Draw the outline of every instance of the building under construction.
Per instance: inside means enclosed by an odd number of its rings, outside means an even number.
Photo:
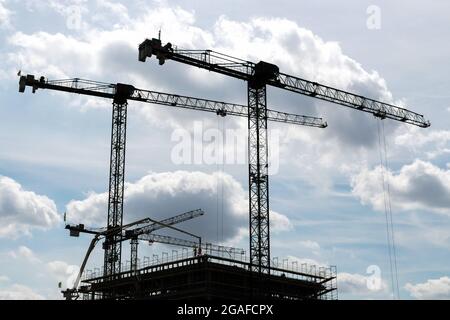
[[[42,77],[35,79],[33,75],[20,76],[19,91],[24,93],[26,85],[32,87],[33,93],[38,89],[49,89],[110,99],[113,103],[108,207],[106,228],[90,229],[80,225],[66,227],[72,236],[78,236],[80,232],[94,235],[74,287],[63,292],[66,298],[103,299],[250,299],[255,298],[297,300],[316,299],[337,299],[336,267],[315,267],[284,260],[281,265],[270,255],[269,169],[267,123],[272,121],[325,129],[328,125],[320,118],[280,112],[267,108],[267,95],[266,86],[270,86],[371,114],[379,119],[389,119],[425,128],[431,125],[423,116],[406,109],[280,72],[277,66],[263,61],[254,63],[209,50],[181,50],[169,43],[162,45],[161,39],[145,39],[139,47],[138,59],[143,62],[154,55],[162,66],[166,60],[186,64],[247,82],[248,104],[244,105],[138,89],[131,85],[118,83],[114,84],[78,79],[55,80],[50,81]],[[129,100],[208,112],[213,112],[222,117],[227,115],[245,117],[248,121],[248,137],[249,253],[247,257],[243,250],[202,244],[201,238],[173,225],[204,214],[199,209],[159,221],[148,218],[124,225],[123,216],[127,106]],[[139,263],[137,248],[139,241],[161,242],[195,249],[192,254],[174,255],[170,260],[167,255],[162,259],[144,259],[143,263]],[[104,264],[101,270],[83,272],[90,253],[99,239],[103,239]],[[198,243],[154,234],[154,230],[170,228],[197,238]],[[122,243],[130,239],[131,255],[129,268],[122,265]]]
[[[292,263],[290,267],[271,267],[270,273],[260,274],[250,271],[250,266],[242,254],[227,257],[212,253],[181,257],[177,256],[164,262],[156,258],[154,262],[147,259],[136,271],[130,270],[116,274],[114,278],[106,277],[99,273],[87,271],[78,292],[83,295],[83,299],[102,299],[106,297],[113,297],[117,299],[163,299],[186,300],[196,299],[209,300],[227,299],[231,300],[270,299],[304,300],[315,299],[337,299],[336,280],[336,268],[309,266],[305,264]]]

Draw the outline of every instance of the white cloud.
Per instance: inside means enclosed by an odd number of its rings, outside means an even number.
[[[450,140],[450,130],[421,130],[420,128],[412,127],[407,127],[408,131],[395,137],[395,144],[403,146],[412,147],[410,148],[420,147],[426,144],[435,143],[447,144]]]
[[[39,195],[31,191],[24,190],[21,185],[12,179],[4,176],[0,176],[0,237],[16,238],[22,235],[30,235],[32,229],[38,228],[46,230],[56,225],[61,219],[56,210],[56,205],[52,200],[45,196]]]
[[[378,98],[391,99],[391,94],[387,91],[385,81],[375,72],[366,72],[359,63],[344,54],[339,44],[332,41],[325,41],[310,30],[301,27],[293,21],[282,18],[267,18],[263,17],[253,18],[246,22],[240,22],[231,20],[225,16],[221,16],[216,23],[214,31],[215,39],[215,47],[219,52],[224,51],[246,59],[270,61],[278,65],[283,70],[288,70],[294,74],[300,74],[312,78],[319,82],[325,82],[329,85],[345,88],[353,87],[360,90],[376,89]]]
[[[416,160],[411,164],[403,166],[398,174],[387,171],[386,174],[390,187],[391,202],[394,209],[399,210],[418,210],[416,209],[430,210],[441,213],[450,214],[450,170],[442,169],[430,163],[419,160]],[[352,193],[360,199],[361,203],[371,205],[376,210],[380,211],[384,210],[384,206],[383,189],[381,180],[383,169],[379,166],[372,170],[364,169],[358,174],[352,177]]]
[[[72,222],[83,223],[87,225],[100,225],[106,221],[108,193],[101,193],[89,192],[87,198],[81,201],[77,200],[72,200],[68,203],[67,208],[67,221]]]
[[[25,7],[27,11],[37,14],[39,12],[48,12],[52,10],[59,15],[66,19],[72,18],[73,20],[73,15],[80,13],[82,17],[85,14],[89,12],[87,4],[88,4],[88,0],[25,0],[20,3]],[[85,21],[83,27],[88,27]]]
[[[0,0],[0,29],[3,28],[9,28],[11,27],[11,23],[10,19],[12,14],[12,11],[5,7],[5,0]]]
[[[450,278],[446,276],[436,279],[430,279],[423,283],[414,284],[408,283],[405,285],[405,289],[409,292],[411,296],[417,299],[450,299]]]
[[[26,286],[18,284],[14,284],[10,286],[5,288],[0,288],[0,300],[41,300],[45,299],[43,296],[37,293],[30,288]]]
[[[224,240],[230,239],[240,234],[239,230],[248,227],[248,205],[247,194],[239,183],[230,175],[221,173],[208,174],[200,172],[175,171],[177,172],[150,173],[134,183],[125,183],[124,218],[126,222],[149,216],[153,218],[160,219],[191,210],[200,208],[205,211],[205,215],[188,224],[191,230],[211,241],[217,238],[217,217],[220,223],[223,219],[223,229]],[[88,225],[104,225],[106,219],[108,194],[104,193],[90,193],[85,200],[71,200],[67,206],[67,214],[68,220],[84,223]],[[287,217],[271,210],[271,226],[273,231],[289,230],[292,226]],[[223,186],[224,196],[221,196],[221,186]]]
[[[433,159],[439,156],[450,153],[450,130],[425,130],[414,127],[408,126],[400,128],[398,134],[394,140],[395,145],[401,150],[401,148],[405,148],[410,151],[417,154],[426,154],[427,159]]]
[[[415,214],[408,228],[397,227],[395,234],[396,243],[400,244],[403,246],[416,250],[425,250],[423,249],[431,246],[436,249],[447,250],[450,246],[450,221],[448,221],[447,216],[441,216],[439,220],[433,219],[427,221],[428,216],[416,215]]]
[[[289,218],[284,215],[281,214],[274,211],[270,211],[270,218],[271,230],[275,232],[282,231],[286,231],[290,230],[294,227],[289,219]]]
[[[378,292],[386,292],[388,288],[387,283],[382,279],[377,280],[378,282],[374,284],[371,283],[371,275],[352,274],[343,272],[342,273],[338,273],[337,278],[338,282],[337,285],[339,293],[349,294],[366,295],[372,294]]]
[[[297,251],[297,255],[308,255],[308,256],[312,254],[316,256],[320,256],[321,252],[321,248],[318,242],[310,240],[299,240],[290,238],[290,239],[283,238],[279,239],[277,238],[272,238],[271,242],[272,250],[275,251],[281,250],[286,251],[292,251],[293,247]]]
[[[316,241],[306,240],[304,241],[300,241],[300,243],[299,244],[304,247],[310,249],[317,251],[320,250],[320,246]]]
[[[47,263],[48,268],[57,281],[62,283],[62,288],[72,288],[73,286],[79,271],[79,267],[76,265],[70,265],[63,261],[52,261]]]
[[[3,282],[8,282],[10,280],[9,277],[5,276],[1,275],[3,276],[0,276],[0,283]]]
[[[324,267],[328,267],[327,263],[322,262],[315,259],[307,258],[300,258],[295,256],[289,255],[288,254],[287,258],[290,263],[293,262],[297,262],[297,263],[299,267],[303,264],[304,265],[306,264],[308,269],[310,269],[312,267],[316,268],[318,270],[317,268]]]
[[[9,253],[12,258],[19,259],[24,259],[33,264],[42,262],[40,260],[34,253],[31,249],[25,246],[18,246],[20,247],[16,250]]]
[[[115,21],[114,29],[115,28],[121,27],[121,24],[125,24],[130,22],[130,18],[128,14],[128,10],[126,6],[122,4],[117,2],[113,2],[105,0],[97,0],[96,4],[100,10],[97,10],[96,13],[91,16],[93,22],[98,23],[98,22],[103,23],[107,22],[109,25],[111,21]],[[105,14],[105,10],[107,13],[109,14]]]
[[[31,267],[34,275],[41,278],[45,282],[54,284],[48,293],[47,298],[54,298],[61,299],[60,291],[56,289],[56,284],[61,282],[63,288],[72,288],[78,274],[79,268],[77,265],[71,265],[64,261],[59,260],[47,261],[44,260],[39,257],[29,248],[25,246],[20,246],[15,250],[11,251],[7,254],[13,259],[17,260],[28,271]],[[9,277],[5,276],[0,276],[0,282],[10,281]]]

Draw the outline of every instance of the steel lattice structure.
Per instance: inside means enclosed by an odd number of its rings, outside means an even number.
[[[250,251],[250,261],[262,261],[257,264],[252,264],[252,268],[256,271],[263,272],[268,270],[262,270],[270,265],[269,209],[268,196],[269,191],[268,180],[268,155],[267,132],[266,97],[266,89],[265,85],[259,88],[253,88],[249,86],[248,93],[248,103],[249,107],[248,126],[249,132],[248,136],[249,186],[249,205]]]
[[[114,98],[113,107],[112,118],[110,168],[109,185],[107,229],[122,226],[123,222],[124,179],[125,169],[126,126],[127,118],[127,104],[126,99],[118,98]],[[120,273],[121,263],[121,242],[115,240],[119,240],[118,235],[107,236],[105,245],[104,266],[104,274],[108,276],[116,273]]]

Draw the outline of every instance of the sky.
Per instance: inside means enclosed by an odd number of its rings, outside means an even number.
[[[71,239],[64,228],[63,213],[67,211],[67,222],[99,227],[105,225],[110,151],[111,101],[48,91],[18,93],[18,72],[54,79],[81,78],[112,83],[130,83],[139,88],[243,104],[247,104],[246,83],[168,60],[162,67],[154,58],[139,63],[137,46],[146,38],[156,37],[161,29],[161,40],[186,49],[209,49],[254,62],[265,61],[277,64],[282,72],[399,105],[424,115],[432,124],[427,130],[390,120],[378,120],[369,114],[268,87],[268,108],[286,112],[321,117],[329,124],[323,129],[269,122],[271,162],[270,189],[271,255],[277,259],[322,266],[337,265],[339,299],[450,299],[450,107],[448,58],[450,51],[449,3],[445,1],[285,1],[166,1],[0,0],[0,299],[62,299],[58,285],[71,286],[90,240],[87,236]],[[208,241],[248,249],[248,168],[246,164],[246,119],[130,102],[128,113],[126,182],[124,214],[125,222],[148,216],[159,219],[202,207],[206,215],[181,225]],[[182,250],[156,244],[151,246],[140,245],[140,258]],[[91,271],[102,266],[102,249],[97,247],[87,266]],[[392,216],[394,247],[388,244],[386,210]],[[232,156],[229,161],[207,161],[220,150]],[[391,271],[394,261],[397,267],[398,290]],[[124,244],[123,259],[129,259],[129,244]],[[388,258],[395,248],[396,261]]]

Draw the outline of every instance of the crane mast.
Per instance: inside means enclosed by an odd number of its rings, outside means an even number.
[[[129,87],[123,86],[119,86],[113,100],[111,140],[110,165],[108,203],[107,230],[122,226],[123,222],[124,179],[125,171],[125,158],[126,136],[127,114],[127,98],[129,95]],[[105,239],[104,248],[105,252],[104,257],[104,275],[107,277],[121,272],[121,252],[122,244],[119,240],[119,235],[107,235]]]
[[[281,73],[276,65],[262,61],[254,63],[210,50],[184,50],[173,47],[171,43],[162,45],[161,40],[153,38],[144,40],[139,46],[138,61],[145,62],[147,57],[154,55],[162,66],[166,60],[172,60],[211,71],[242,80],[247,81],[248,103],[248,135],[249,143],[248,147],[249,177],[249,228],[251,268],[260,273],[270,273],[270,243],[269,220],[269,194],[267,153],[267,127],[266,84],[290,91],[369,113],[382,119],[388,118],[425,128],[431,124],[421,115],[412,111],[379,101],[296,77]]]
[[[249,206],[250,268],[259,273],[270,273],[270,226],[269,203],[269,175],[267,125],[267,105],[266,84],[267,80],[277,75],[279,69],[275,66],[267,63],[259,63],[254,73],[248,81],[248,149],[249,187]]]

